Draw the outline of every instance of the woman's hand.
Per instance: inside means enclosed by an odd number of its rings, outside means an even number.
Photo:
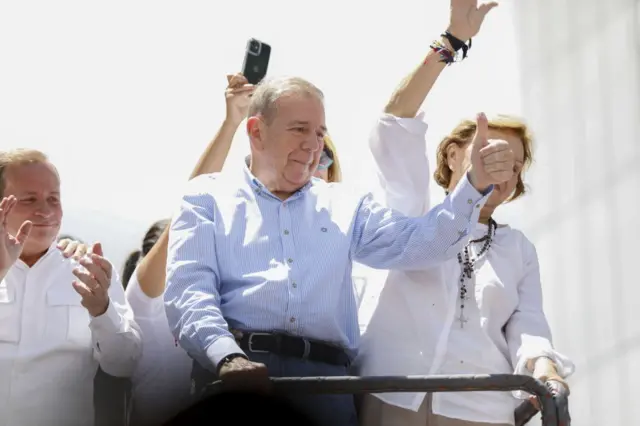
[[[76,241],[69,239],[63,239],[58,242],[57,248],[62,251],[63,256],[66,258],[72,258],[75,260],[80,260],[88,251],[88,246],[82,242]]]

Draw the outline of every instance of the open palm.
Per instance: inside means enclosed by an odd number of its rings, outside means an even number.
[[[0,203],[0,271],[7,272],[18,258],[22,252],[25,243],[31,230],[32,225],[30,221],[25,221],[21,226],[17,234],[14,236],[10,234],[7,228],[7,219],[11,211],[17,202],[14,196],[4,197]]]
[[[480,4],[477,0],[451,0],[450,15],[449,32],[457,38],[463,41],[467,41],[473,37],[478,33],[485,18],[489,11],[499,4],[496,2],[484,2]]]

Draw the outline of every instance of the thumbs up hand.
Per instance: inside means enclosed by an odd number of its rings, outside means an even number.
[[[477,115],[477,128],[475,136],[471,143],[471,164],[468,175],[470,182],[479,192],[484,193],[491,185],[503,183],[511,179],[514,174],[514,154],[507,141],[501,140],[488,140],[488,122],[486,114],[482,113]]]

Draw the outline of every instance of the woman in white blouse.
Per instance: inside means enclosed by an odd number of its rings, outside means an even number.
[[[458,256],[434,268],[420,271],[390,271],[362,340],[354,366],[360,376],[462,374],[528,374],[540,379],[562,382],[573,372],[573,363],[553,348],[549,327],[543,311],[539,266],[534,245],[519,231],[504,224],[498,224],[492,219],[495,208],[525,194],[524,172],[532,160],[532,138],[526,125],[516,117],[502,116],[489,120],[481,113],[476,120],[464,120],[438,146],[435,180],[446,192],[453,189],[469,167],[471,141],[475,138],[507,141],[515,156],[514,176],[509,181],[494,187],[489,200],[479,212],[479,221],[473,229],[460,229],[460,236],[468,242]],[[419,109],[445,66],[433,50],[418,68],[404,80],[392,97],[370,140],[380,179],[389,206],[411,216],[423,215],[430,209],[429,190],[429,163],[427,158],[425,137],[427,126]],[[393,393],[364,396],[360,414],[362,426],[459,426],[514,425],[514,408],[528,396],[518,392],[463,392],[459,393]],[[452,2],[451,34],[464,34],[464,41],[477,33],[482,20],[475,19],[476,25],[464,25],[465,20],[456,19],[455,6],[466,2]],[[475,16],[484,12],[468,2],[471,10],[458,16]],[[447,38],[439,41],[450,50],[454,49]],[[397,136],[403,130],[405,137]]]

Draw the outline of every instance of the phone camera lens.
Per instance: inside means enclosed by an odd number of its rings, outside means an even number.
[[[259,54],[260,50],[260,43],[256,41],[251,41],[250,46],[251,53],[252,52],[256,54]]]

